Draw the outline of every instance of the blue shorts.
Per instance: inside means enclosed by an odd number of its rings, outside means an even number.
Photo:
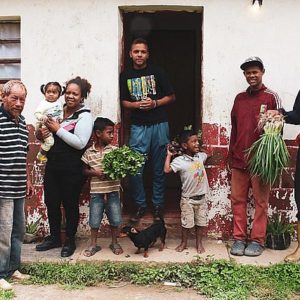
[[[107,197],[107,202],[104,202],[104,194],[95,193],[91,194],[90,206],[89,215],[89,224],[91,228],[95,229],[100,227],[100,224],[103,218],[104,210],[108,218],[110,225],[117,227],[122,223],[121,208],[119,192],[106,193]]]

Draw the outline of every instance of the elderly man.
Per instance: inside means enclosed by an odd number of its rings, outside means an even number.
[[[25,279],[29,276],[21,273],[18,270],[20,266],[21,248],[23,240],[25,223],[24,214],[24,202],[26,194],[31,197],[32,191],[32,186],[27,176],[27,166],[26,161],[28,145],[28,133],[24,117],[21,114],[23,110],[27,93],[25,85],[20,81],[12,80],[4,84],[2,91],[2,99],[3,103],[0,108],[0,259],[0,289],[8,290],[12,288],[11,284],[4,279],[9,278],[20,280]]]

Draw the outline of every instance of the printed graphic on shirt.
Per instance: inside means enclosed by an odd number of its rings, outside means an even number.
[[[156,95],[157,91],[156,90],[156,86],[155,77],[154,75],[150,75],[148,76],[144,76],[137,78],[132,78],[127,80],[127,84],[129,92],[131,96],[131,99],[136,101],[140,101],[150,95]]]
[[[204,170],[204,166],[202,162],[196,161],[198,162],[193,162],[193,163],[190,168],[190,171],[194,174],[193,177],[199,181],[197,182],[202,182],[204,180],[205,176]]]
[[[57,105],[53,107],[52,108],[47,110],[47,113],[46,113],[48,117],[51,117],[56,120],[57,119],[61,117],[62,111],[62,107],[61,105]]]

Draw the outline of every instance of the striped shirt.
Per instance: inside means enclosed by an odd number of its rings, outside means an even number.
[[[117,147],[110,145],[105,146],[102,152],[96,149],[94,143],[91,147],[86,150],[81,159],[87,166],[96,170],[100,170],[103,169],[102,162],[104,155],[117,148]],[[91,179],[91,193],[108,193],[118,191],[120,190],[120,181],[118,180],[102,180],[96,176],[92,176]]]
[[[0,199],[21,199],[25,197],[26,193],[26,181],[27,176],[26,169],[26,160],[28,144],[28,132],[23,115],[19,117],[18,123],[14,122],[9,114],[4,109],[2,105],[0,108]]]

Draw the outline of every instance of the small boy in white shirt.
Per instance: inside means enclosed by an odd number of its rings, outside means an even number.
[[[209,191],[209,187],[206,172],[204,167],[204,163],[207,158],[207,154],[200,151],[197,133],[191,130],[184,130],[179,137],[179,142],[184,151],[184,154],[177,157],[171,161],[173,154],[168,148],[164,169],[165,173],[179,172],[182,184],[182,192],[180,204],[181,212],[181,218],[182,234],[181,243],[176,247],[176,251],[181,252],[187,248],[187,243],[189,231],[191,228],[195,227],[196,235],[196,249],[199,254],[205,252],[202,242],[203,233],[204,229],[207,225],[207,210],[206,195]]]
[[[45,96],[45,98],[41,101],[36,110],[34,114],[37,120],[35,126],[36,130],[44,125],[45,121],[50,117],[55,120],[62,121],[63,117],[63,103],[59,100],[60,96],[64,94],[64,91],[61,86],[58,82],[49,82],[45,85],[42,85],[40,89]],[[47,153],[51,148],[53,146],[54,142],[53,134],[51,133],[44,141],[41,145],[40,150],[37,155],[37,159],[41,162],[47,162]]]

